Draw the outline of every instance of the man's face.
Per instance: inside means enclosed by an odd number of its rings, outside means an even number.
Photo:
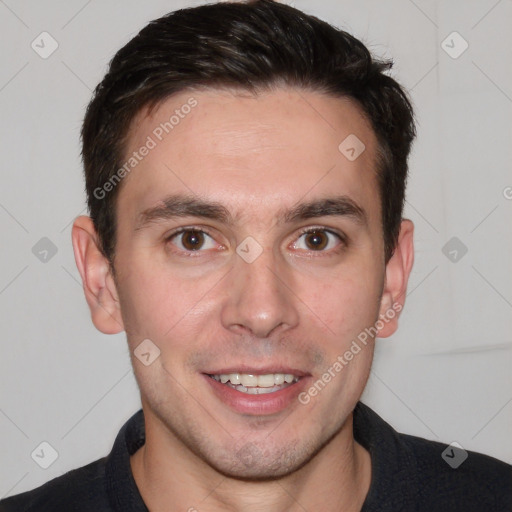
[[[256,96],[226,91],[185,92],[168,99],[149,117],[140,116],[129,134],[126,159],[152,138],[156,144],[123,181],[117,206],[116,289],[147,420],[173,446],[181,446],[224,474],[249,477],[279,476],[297,469],[341,430],[367,382],[374,349],[369,342],[310,400],[298,400],[348,350],[358,335],[377,321],[385,274],[379,197],[375,172],[376,137],[354,103],[311,92],[284,89]],[[147,367],[132,353],[145,338],[157,346],[161,354]],[[352,162],[338,147],[351,134],[365,144],[365,150]],[[210,375],[238,374],[250,393],[233,388],[234,384],[218,382]],[[157,128],[178,110],[181,114],[168,133]],[[272,374],[260,380],[271,393],[255,394],[255,376]],[[165,198],[174,197],[175,208],[163,215]],[[283,373],[299,377],[298,382],[282,385]],[[192,98],[198,103],[192,109],[182,108]],[[199,203],[214,203],[214,209]]]

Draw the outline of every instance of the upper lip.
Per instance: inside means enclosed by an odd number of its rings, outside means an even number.
[[[300,370],[280,365],[256,368],[241,364],[241,365],[227,367],[216,370],[209,370],[202,373],[209,375],[215,375],[239,373],[255,375],[280,374],[289,374],[300,377],[304,377],[310,375],[310,373]]]

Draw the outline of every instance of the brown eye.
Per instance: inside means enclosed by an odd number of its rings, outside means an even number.
[[[214,239],[209,234],[202,230],[190,228],[184,228],[167,237],[166,241],[177,247],[182,252],[188,253],[193,252],[203,252],[209,249],[215,249],[216,245]]]
[[[327,236],[325,232],[317,231],[319,232],[310,232],[305,234],[305,242],[308,248],[314,250],[323,250],[327,245],[329,241]]]
[[[197,231],[191,231],[186,232],[182,234],[182,243],[183,247],[187,250],[191,250],[192,251],[200,249],[204,243],[204,233]]]
[[[293,249],[299,249],[304,251],[329,253],[333,250],[340,249],[346,245],[345,241],[341,235],[326,229],[316,228],[310,228],[310,229],[303,231],[301,235],[293,245]]]

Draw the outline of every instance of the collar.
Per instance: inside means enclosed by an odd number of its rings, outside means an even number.
[[[403,442],[401,435],[365,404],[357,402],[353,415],[354,439],[370,452],[372,466],[370,488],[360,512],[368,512],[403,509],[414,510],[414,489],[419,489],[418,468],[411,448]],[[106,479],[107,491],[112,508],[117,512],[149,512],[140,495],[131,471],[130,458],[145,442],[144,410],[140,409],[126,422],[117,435],[113,448],[106,462]],[[399,493],[392,491],[397,488],[397,482],[401,489]]]
[[[368,512],[406,510],[410,511],[417,510],[416,495],[419,488],[419,471],[413,451],[409,444],[405,443],[403,437],[371,409],[362,402],[358,402],[354,410],[353,430],[354,428],[354,439],[369,451],[372,463],[370,488],[362,507],[361,512]]]
[[[134,454],[145,442],[145,427],[143,410],[139,409],[123,426],[119,432],[114,443],[113,449],[107,459],[105,471],[107,491],[109,500],[113,510],[117,512],[149,512],[141,497],[132,473],[130,463],[130,456]]]

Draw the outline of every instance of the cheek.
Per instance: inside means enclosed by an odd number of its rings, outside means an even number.
[[[129,275],[125,274],[124,278],[119,281],[118,288],[126,333],[132,337],[147,337],[151,339],[164,329],[165,324],[171,324],[176,311],[176,304],[181,302],[176,300],[176,293],[182,294],[172,286],[166,276],[159,275],[146,266],[139,266],[127,261],[127,268],[131,269]]]
[[[118,283],[118,288],[126,333],[135,343],[140,339],[148,338],[153,340],[157,343],[163,343],[185,331],[193,336],[200,328],[208,309],[209,300],[209,293],[218,279],[212,281],[208,279],[193,281],[186,279],[180,279],[179,274],[162,268],[133,262],[124,262],[131,271]]]
[[[376,321],[379,309],[379,280],[371,267],[363,270],[352,267],[332,273],[328,283],[306,279],[302,280],[300,296],[306,306],[317,315],[319,321],[329,327],[331,334],[346,340],[348,336],[357,335],[361,330]]]

